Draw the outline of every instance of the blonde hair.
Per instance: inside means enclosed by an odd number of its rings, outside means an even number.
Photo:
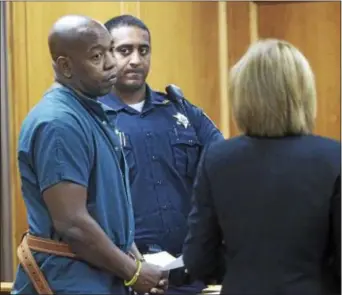
[[[230,98],[232,106],[232,111],[236,124],[240,131],[248,135],[277,137],[292,134],[307,134],[312,132],[316,115],[316,92],[314,75],[308,61],[300,51],[288,42],[274,39],[266,39],[257,42],[251,46],[245,54],[232,68],[230,74]]]

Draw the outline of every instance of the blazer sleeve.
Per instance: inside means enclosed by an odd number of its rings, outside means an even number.
[[[341,177],[340,174],[336,181],[335,186],[334,193],[331,200],[331,223],[332,229],[333,247],[334,265],[335,273],[340,280],[341,276]]]
[[[206,164],[208,152],[207,148],[202,156],[199,166],[196,179],[194,185],[192,200],[192,207],[188,219],[188,233],[183,246],[183,256],[184,264],[190,275],[195,279],[206,281],[217,278],[220,273],[222,256],[222,236],[220,227],[218,223],[218,219],[215,211],[210,184],[206,169]]]

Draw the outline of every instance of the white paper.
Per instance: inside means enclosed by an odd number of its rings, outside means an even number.
[[[184,266],[183,257],[181,256],[177,258],[176,259],[165,266],[164,265],[164,270],[170,270],[183,267]]]
[[[157,265],[163,268],[167,265],[174,261],[176,258],[172,256],[172,255],[165,251],[161,251],[163,252],[160,252],[152,254],[145,254],[144,256],[144,260],[145,258],[146,262],[156,265]]]
[[[206,289],[202,290],[202,294],[208,294],[213,295],[220,294],[222,287],[221,289],[221,285],[209,285]]]
[[[169,270],[179,268],[184,266],[182,256],[176,258],[167,252],[163,251],[158,253],[152,254],[146,254],[144,255],[144,259],[149,263],[160,266],[163,270]]]

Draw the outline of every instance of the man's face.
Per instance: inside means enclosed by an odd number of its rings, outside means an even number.
[[[71,65],[72,78],[79,89],[81,91],[91,97],[95,97],[102,96],[110,92],[114,84],[116,75],[115,74],[115,67],[114,48],[113,41],[109,33],[104,27],[98,26],[84,33],[75,47],[70,57]]]
[[[111,36],[113,37],[115,49],[113,50],[117,65],[116,70],[117,78],[114,86],[119,90],[127,92],[134,92],[140,89],[144,86],[150,67],[151,48],[150,43],[150,37],[148,32],[140,28],[133,26],[123,26],[111,30]]]

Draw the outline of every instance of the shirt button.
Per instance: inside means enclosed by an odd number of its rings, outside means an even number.
[[[120,149],[120,148],[116,146],[115,149],[117,151],[121,150]]]
[[[107,124],[107,122],[106,121],[102,121],[102,123],[105,127]]]
[[[168,208],[167,205],[163,205],[162,208],[164,210],[166,210]]]
[[[159,179],[157,182],[158,185],[161,185],[162,183],[161,179],[160,181]]]
[[[141,114],[140,117],[143,118],[146,116],[143,114]]]
[[[193,143],[193,140],[191,140],[187,141],[191,144]]]
[[[153,154],[152,159],[153,160],[157,160],[157,156],[154,156]]]
[[[151,137],[151,133],[149,132],[147,132],[146,135],[147,137]]]

